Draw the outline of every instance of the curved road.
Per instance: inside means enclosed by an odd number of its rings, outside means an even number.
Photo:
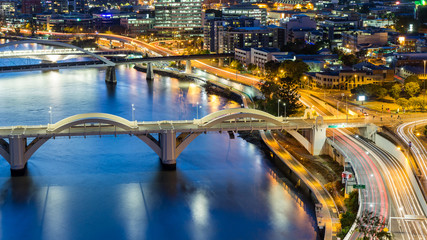
[[[420,120],[416,121],[409,122],[402,124],[397,127],[397,133],[402,140],[409,146],[410,141],[411,143],[410,150],[412,153],[418,167],[418,171],[417,176],[418,175],[423,186],[425,193],[427,190],[427,151],[424,145],[418,138],[414,132],[416,126],[423,126],[427,124],[427,120]]]

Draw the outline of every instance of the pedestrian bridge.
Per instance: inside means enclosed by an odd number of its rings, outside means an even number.
[[[367,124],[362,119],[351,119],[347,122],[343,119],[334,118],[326,119],[319,117],[315,119],[308,115],[297,118],[290,118],[276,117],[260,110],[240,108],[217,111],[199,119],[188,120],[162,121],[131,121],[116,115],[104,113],[88,113],[71,116],[52,124],[31,126],[8,126],[0,127],[0,153],[10,164],[12,173],[22,173],[25,169],[26,163],[35,151],[51,138],[62,137],[92,136],[115,135],[125,135],[136,136],[148,145],[159,157],[164,166],[175,167],[177,158],[184,149],[198,136],[203,133],[214,132],[232,132],[266,130],[285,130],[298,137],[299,131],[304,130],[307,134],[302,133],[298,139],[313,154],[318,154],[326,140],[326,131],[328,127],[338,128],[351,127],[366,128]]]

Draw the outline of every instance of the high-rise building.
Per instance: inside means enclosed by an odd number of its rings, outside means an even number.
[[[264,8],[260,8],[259,6],[255,5],[241,4],[243,5],[234,5],[227,8],[224,8],[222,12],[224,18],[225,17],[236,17],[245,16],[254,18],[260,21],[261,25],[266,25],[267,23],[267,10]]]
[[[33,14],[40,13],[42,12],[42,8],[41,1],[39,0],[22,0],[22,7],[21,12],[24,14]]]
[[[88,11],[89,10],[88,1],[86,0],[68,0],[68,8],[70,12],[79,12],[84,13]]]
[[[155,27],[161,35],[178,37],[187,36],[202,36],[202,0],[157,0],[154,5],[155,7]]]
[[[68,13],[69,9],[68,8],[68,1],[66,0],[42,0],[42,8],[43,12],[52,13],[62,14],[63,13]],[[28,0],[31,1],[33,0]]]

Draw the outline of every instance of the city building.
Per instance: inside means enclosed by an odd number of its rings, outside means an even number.
[[[294,42],[298,40],[305,40],[307,34],[315,30],[317,25],[316,22],[306,15],[302,14],[298,14],[300,15],[294,15],[293,17],[284,19],[279,25],[285,29],[285,44],[288,42]]]
[[[267,10],[256,5],[234,5],[227,8],[224,8],[222,12],[224,18],[225,17],[236,17],[245,16],[249,17],[254,18],[260,21],[261,25],[266,25],[267,23]]]
[[[88,1],[86,0],[68,0],[68,7],[70,12],[75,12],[86,13],[89,9]]]
[[[232,28],[245,27],[259,27],[260,25],[259,20],[254,18],[250,18],[245,16],[237,17],[217,17],[213,16],[205,17],[203,30],[204,42],[204,48],[211,52],[224,53],[224,40],[225,32]]]
[[[358,29],[360,25],[360,21],[358,20],[350,20],[349,18],[341,17],[336,17],[328,19],[322,21],[318,24],[318,28],[322,33],[324,40],[327,40],[331,42],[331,47],[340,47],[342,44],[342,33],[346,31],[349,31],[354,29]]]
[[[125,27],[126,31],[127,34],[131,36],[136,36],[147,33],[154,28],[155,19],[148,14],[137,14],[136,17],[125,18],[121,18],[120,21],[120,25],[124,27]]]
[[[342,48],[354,53],[359,51],[364,48],[376,46],[385,46],[388,41],[388,36],[387,32],[380,31],[362,30],[355,30],[342,33]]]
[[[359,71],[351,70],[342,70],[340,71],[329,71],[325,72],[305,73],[306,77],[312,77],[313,81],[313,84],[317,87],[333,89],[343,89],[350,90],[356,87],[367,84],[381,84],[385,82],[384,74],[375,74],[371,71],[357,70]]]
[[[59,14],[68,13],[69,11],[68,5],[68,1],[66,0],[44,0],[42,3],[42,11],[48,13],[54,13]],[[26,8],[32,8],[31,4],[30,6],[26,6]],[[37,1],[29,0],[30,1],[33,3],[34,3]],[[39,0],[38,0],[39,2],[41,1]]]
[[[0,18],[5,20],[13,18],[15,15],[15,2],[11,1],[0,1]]]
[[[235,55],[234,59],[238,61],[247,66],[248,65],[251,63],[251,48],[236,48],[235,51]]]
[[[250,59],[251,57],[251,63],[256,65],[260,68],[264,68],[265,63],[273,60],[273,54],[278,53],[280,53],[280,49],[276,48],[251,48]]]
[[[236,28],[226,31],[224,37],[224,52],[229,53],[233,53],[236,48],[256,48],[269,47],[273,47],[273,33],[272,29],[265,27],[239,27],[241,28]]]
[[[176,37],[189,36],[189,37],[196,36],[202,36],[203,32],[202,21],[202,0],[158,0],[154,3],[155,9],[155,28],[160,35],[167,36],[172,36]]]
[[[21,13],[26,14],[34,14],[41,13],[42,11],[42,5],[40,0],[22,0],[22,2]]]
[[[407,35],[402,35],[398,37],[397,42],[397,52],[420,52],[426,49],[426,39],[424,35],[420,35],[416,34],[416,35],[409,34]]]

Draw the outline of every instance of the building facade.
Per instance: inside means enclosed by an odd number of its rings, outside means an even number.
[[[202,36],[203,32],[202,23],[202,0],[158,0],[154,3],[155,9],[155,28],[160,35],[169,36],[179,37],[188,36],[190,37],[195,36]]]
[[[259,20],[261,25],[266,25],[267,23],[267,10],[264,8],[259,8],[258,6],[254,5],[234,5],[227,8],[224,8],[222,12],[224,18],[225,17],[236,17],[245,16],[253,18]]]

